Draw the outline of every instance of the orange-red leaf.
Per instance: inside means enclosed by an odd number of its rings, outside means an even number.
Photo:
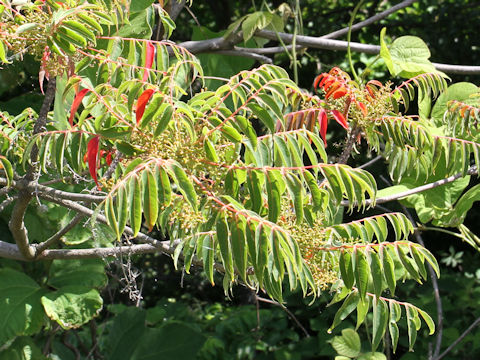
[[[146,49],[145,66],[143,77],[143,81],[145,82],[148,78],[149,75],[149,71],[152,67],[153,62],[155,53],[155,47],[151,42],[147,42],[146,45]]]
[[[315,78],[314,83],[314,87],[316,90],[319,85],[320,81],[324,78],[326,74],[324,73],[323,73],[319,75]]]
[[[333,93],[333,99],[337,99],[343,97],[347,94],[347,89],[346,91],[345,87],[341,87]]]
[[[69,120],[70,126],[73,126],[73,119],[76,112],[86,94],[91,90],[87,89],[82,89],[81,91],[77,93],[74,99],[71,107],[70,112]]]
[[[345,129],[348,129],[348,124],[343,114],[337,110],[331,110],[332,115],[337,122],[338,123]]]
[[[153,94],[154,93],[154,89],[146,89],[140,96],[137,101],[136,110],[136,121],[137,125],[139,124],[144,113],[146,105]]]
[[[363,116],[366,117],[368,113],[367,108],[365,104],[361,102],[357,102],[358,107],[359,107],[362,112]]]
[[[327,145],[326,139],[327,123],[327,114],[325,110],[323,109],[322,108],[319,112],[317,119],[319,126],[320,131],[320,135],[324,142],[325,148]]]
[[[98,156],[99,152],[99,135],[95,136],[91,139],[90,140],[87,145],[87,160],[90,174],[95,182],[98,188],[98,189],[102,189],[98,182],[97,175]]]

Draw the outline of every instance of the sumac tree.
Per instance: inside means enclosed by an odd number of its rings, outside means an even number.
[[[399,339],[398,320],[407,318],[409,348],[413,348],[418,330],[425,324],[431,335],[436,327],[427,312],[394,296],[399,280],[424,282],[430,273],[439,276],[439,268],[434,256],[421,244],[409,240],[417,225],[402,212],[382,213],[346,223],[338,222],[343,211],[359,214],[382,203],[406,197],[405,204],[414,206],[421,221],[443,227],[459,227],[459,235],[476,246],[478,238],[461,223],[478,195],[478,184],[461,195],[480,165],[480,146],[477,133],[479,110],[478,97],[456,97],[454,86],[447,89],[446,75],[436,70],[427,57],[428,50],[420,39],[407,36],[387,45],[382,35],[381,54],[392,74],[409,79],[397,84],[353,78],[337,67],[313,79],[314,94],[298,87],[283,68],[268,64],[237,73],[216,88],[206,89],[202,65],[191,51],[168,40],[175,26],[163,7],[148,1],[48,1],[1,2],[0,60],[5,64],[29,55],[40,61],[40,89],[46,93],[40,112],[27,108],[19,114],[0,113],[1,211],[8,220],[10,234],[0,242],[0,257],[22,261],[49,263],[49,270],[41,275],[27,273],[5,263],[0,271],[0,343],[12,344],[9,352],[33,342],[26,337],[58,324],[63,329],[81,327],[102,310],[101,290],[107,283],[104,266],[115,257],[158,252],[172,256],[175,266],[189,273],[192,265],[201,266],[213,286],[215,272],[221,273],[226,296],[239,283],[282,303],[284,288],[300,289],[306,298],[330,288],[334,302],[341,302],[330,331],[356,309],[358,328],[371,311],[373,316],[371,343],[374,352],[388,333],[394,352]],[[361,142],[372,152],[386,158],[393,186],[379,192],[375,178],[367,170],[345,164]],[[283,18],[271,12],[257,12],[234,23],[225,38],[242,35],[245,42],[258,31],[281,31]],[[59,224],[57,233],[40,238],[26,220],[31,209],[37,209]],[[344,127],[346,139],[338,159],[328,155],[327,127],[334,122]],[[128,355],[138,359],[148,353],[148,341],[169,331],[161,327]],[[155,16],[166,40],[151,40]],[[458,184],[438,200],[437,187],[454,181]],[[412,100],[419,102],[420,116],[406,114]],[[192,329],[174,327],[171,331],[188,332]],[[468,95],[478,93],[476,86]]]

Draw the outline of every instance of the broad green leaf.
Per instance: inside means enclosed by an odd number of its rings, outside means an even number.
[[[114,317],[112,326],[110,327],[106,341],[106,347],[108,350],[108,355],[107,360],[111,360],[130,359],[147,328],[145,325],[146,313],[144,309],[133,307],[129,307],[122,312]]]
[[[360,354],[361,346],[360,338],[356,331],[352,329],[347,328],[347,329],[342,330],[342,336],[335,336],[331,343],[333,347],[339,355],[348,357],[349,358],[355,358]]]
[[[73,286],[65,286],[54,292],[42,296],[41,302],[48,317],[55,321],[64,329],[77,328],[88,322],[93,318],[98,315],[101,310],[103,305],[103,301],[97,290],[88,287],[75,285]]]
[[[4,344],[15,337],[22,335],[32,335],[40,331],[44,323],[44,312],[40,303],[40,298],[46,293],[36,282],[26,275],[20,272],[8,268],[0,269],[0,344]]]
[[[9,345],[7,349],[0,351],[0,360],[49,360],[43,354],[41,349],[35,344],[34,340],[30,337],[17,337],[13,343]]]
[[[50,286],[57,289],[67,286],[71,286],[75,285],[95,288],[100,289],[106,286],[108,280],[105,271],[105,264],[103,260],[97,259],[71,259],[67,260],[55,260],[51,263],[49,271],[48,284]]]

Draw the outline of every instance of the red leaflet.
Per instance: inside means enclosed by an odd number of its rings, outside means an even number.
[[[322,78],[323,78],[325,74],[321,74],[317,76],[314,81],[314,87],[316,90],[319,85],[320,80],[322,80]]]
[[[152,67],[153,62],[155,53],[155,46],[150,42],[146,42],[146,47],[145,67],[145,68],[143,76],[143,82],[147,81],[149,73],[149,69],[153,68]]]
[[[142,117],[144,113],[146,105],[153,94],[154,93],[154,89],[146,89],[140,96],[137,101],[136,110],[136,121],[137,125],[139,124]]]
[[[347,89],[346,91],[345,87],[341,87],[333,93],[333,98],[336,99],[340,98],[346,95],[347,93]]]
[[[74,127],[73,126],[73,119],[76,112],[86,94],[91,90],[87,89],[82,89],[81,91],[77,93],[75,97],[71,107],[69,120],[70,126]]]
[[[317,119],[318,123],[319,123],[320,135],[324,142],[325,147],[327,147],[326,137],[327,127],[327,115],[325,110],[323,109],[322,108],[319,112]]]
[[[359,107],[362,112],[365,118],[367,116],[368,112],[365,104],[361,102],[357,102],[358,107]]]
[[[112,153],[110,150],[107,154],[106,158],[106,162],[108,166],[110,166],[112,162]]]
[[[99,190],[101,189],[101,187],[98,182],[97,175],[98,154],[99,152],[99,136],[97,135],[90,140],[87,145],[87,153],[86,155],[90,174],[94,180]]]
[[[348,124],[343,114],[337,110],[331,110],[331,112],[334,118],[344,129],[348,129]]]

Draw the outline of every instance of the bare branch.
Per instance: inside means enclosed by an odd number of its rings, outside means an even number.
[[[286,52],[292,50],[293,46],[294,45],[286,45],[285,47],[281,46],[274,47],[258,48],[247,48],[235,46],[234,50],[244,51],[259,54],[263,54],[265,55],[270,54],[274,54]],[[300,45],[296,45],[296,50],[301,50],[307,48],[305,47]]]
[[[32,198],[30,191],[26,189],[21,189],[18,194],[17,200],[12,211],[9,223],[9,228],[18,247],[23,256],[28,259],[33,259],[35,255],[34,249],[29,243],[28,232],[24,224],[24,219],[25,213]],[[56,86],[56,81],[54,78],[49,81],[44,100],[37,119],[34,125],[33,134],[37,134],[44,131],[47,121],[47,116],[55,96]],[[32,148],[30,155],[31,165],[27,171],[23,179],[17,182],[18,184],[29,183],[34,180],[37,170],[36,164],[38,156],[38,148],[35,144]]]
[[[348,47],[348,42],[344,41],[329,39],[324,39],[316,37],[297,35],[295,40],[297,44],[305,47],[332,50],[339,50],[346,51]],[[480,74],[480,66],[470,66],[433,63],[436,69],[446,73],[467,75]],[[286,33],[278,33],[267,30],[258,30],[254,35],[271,40],[278,40],[279,37],[284,43],[292,43],[294,36]],[[375,55],[380,53],[380,46],[350,42],[350,47],[352,51],[365,53]]]
[[[215,52],[216,54],[220,54],[233,56],[237,56],[251,58],[258,61],[262,63],[272,64],[273,63],[272,59],[266,56],[253,52],[246,51],[242,50],[234,49],[232,50],[220,50]]]
[[[375,204],[380,204],[396,200],[418,193],[438,187],[449,183],[453,182],[458,179],[464,177],[464,173],[458,173],[447,178],[443,179],[427,184],[418,187],[402,192],[392,195],[379,198],[375,199]],[[466,175],[473,175],[478,173],[478,170],[476,166],[473,166],[468,170]],[[346,200],[341,201],[341,205],[346,207],[350,206],[350,202]],[[369,206],[373,204],[372,200],[366,200],[364,205]]]
[[[385,18],[394,13],[402,9],[411,5],[418,0],[406,0],[394,6],[393,6],[388,9],[369,18],[352,26],[351,29],[352,32],[360,29],[378,21]],[[347,27],[340,30],[338,30],[320,37],[320,38],[325,39],[333,39],[338,38],[347,34],[350,29]]]
[[[67,233],[72,229],[84,218],[84,214],[77,214],[68,224],[48,239],[41,243],[35,246],[35,252],[36,256],[37,256],[52,245],[61,239],[61,237],[65,235]]]

